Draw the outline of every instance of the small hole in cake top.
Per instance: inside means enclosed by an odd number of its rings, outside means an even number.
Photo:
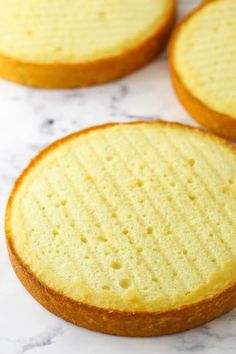
[[[110,155],[106,157],[107,162],[108,161],[112,161],[113,160],[113,156],[110,156]]]
[[[194,201],[196,198],[194,195],[190,194],[188,196],[191,201]]]
[[[102,290],[110,290],[110,287],[107,285],[102,285]]]
[[[189,159],[188,162],[191,167],[193,167],[195,164],[195,160],[193,159]]]
[[[147,234],[152,234],[153,232],[153,227],[149,226],[147,229]]]
[[[97,237],[97,240],[100,242],[107,242],[107,238],[105,236],[101,235]]]
[[[121,279],[119,283],[121,288],[126,289],[128,289],[130,287],[130,283],[128,279]]]
[[[90,175],[86,175],[84,178],[85,181],[87,181],[91,182],[93,179],[94,178]]]
[[[138,179],[136,183],[137,187],[142,187],[144,183],[143,181],[139,179],[139,181]]]
[[[118,270],[121,269],[122,266],[120,262],[118,261],[113,261],[111,265],[112,269]]]
[[[83,236],[80,238],[80,239],[82,243],[87,243],[87,238]]]
[[[64,49],[60,46],[56,47],[55,47],[54,51],[55,49],[55,52],[62,52],[63,50]]]
[[[56,230],[53,230],[53,236],[57,236],[59,234],[58,230],[54,229]]]
[[[107,13],[104,11],[99,11],[98,13],[98,17],[102,19],[107,17]]]
[[[60,208],[61,207],[66,206],[67,202],[67,200],[62,200],[55,205],[57,207],[55,208]]]

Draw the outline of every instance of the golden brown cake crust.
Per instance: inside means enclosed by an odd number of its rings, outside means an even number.
[[[191,18],[205,6],[210,2],[214,1],[216,0],[205,0],[200,6],[195,9],[178,24],[175,29],[171,37],[169,45],[169,59],[171,76],[173,85],[177,95],[180,101],[187,111],[195,120],[208,129],[219,135],[223,137],[231,140],[236,141],[236,120],[229,116],[215,111],[209,107],[204,103],[200,100],[193,96],[193,95],[184,84],[179,76],[175,67],[174,60],[175,41],[180,31],[187,21],[191,20]]]
[[[21,61],[10,57],[0,53],[0,76],[8,80],[29,86],[41,88],[70,88],[81,87],[104,83],[125,76],[142,67],[154,58],[163,48],[166,42],[175,21],[176,11],[176,5],[174,0],[173,4],[163,19],[162,23],[152,35],[136,47],[130,49],[118,55],[111,57],[97,60],[86,63],[70,64],[40,64]]]
[[[10,218],[13,199],[25,177],[43,157],[65,141],[75,138],[82,134],[85,134],[91,130],[103,129],[117,124],[115,123],[109,123],[107,124],[90,128],[77,132],[55,142],[41,152],[35,157],[17,180],[11,194],[7,205],[5,227],[7,243],[10,259],[13,267],[18,277],[24,286],[36,300],[51,312],[70,322],[85,328],[96,331],[115,335],[130,336],[158,336],[187,330],[212,320],[229,311],[236,307],[236,281],[223,291],[214,295],[192,304],[184,305],[174,309],[148,312],[144,311],[133,312],[101,308],[74,300],[57,292],[38,279],[20,257],[14,247],[12,240],[12,232],[10,224]],[[188,127],[178,123],[163,122],[159,121],[147,122],[121,123],[119,124],[160,124],[170,126],[182,127],[182,129],[191,130],[196,132],[201,135],[208,135],[209,139],[213,139],[219,144],[228,146],[236,155],[236,148],[225,140],[215,136],[210,133],[204,132],[197,128]]]

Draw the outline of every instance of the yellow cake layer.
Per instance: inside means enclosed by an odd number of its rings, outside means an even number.
[[[117,125],[91,131],[82,135],[78,134],[56,145],[39,158],[25,174],[13,198],[8,224],[13,244],[17,254],[40,280],[58,292],[79,301],[107,308],[125,310],[162,310],[193,302],[222,291],[236,280],[236,150],[221,140],[196,130],[176,125],[139,123],[135,125]]]
[[[216,111],[230,116],[236,119],[236,0],[215,0],[210,2],[192,16],[191,19],[184,23],[180,30],[176,39],[174,52],[173,50],[175,68],[183,83],[193,95],[204,103],[210,108]]]
[[[138,45],[158,29],[173,4],[174,0],[99,0],[42,0],[38,1],[32,0],[7,0],[0,0],[0,44],[0,53],[25,61],[37,63],[78,63],[96,60],[100,58],[114,56]]]

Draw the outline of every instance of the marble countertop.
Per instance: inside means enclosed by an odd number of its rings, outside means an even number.
[[[163,53],[157,60],[138,72],[114,83],[87,89],[77,90],[50,91],[25,88],[0,80],[0,226],[1,230],[0,249],[0,354],[73,354],[77,353],[86,354],[132,354],[165,354],[184,353],[207,354],[236,353],[236,310],[202,327],[180,334],[156,338],[121,338],[90,332],[67,323],[48,312],[37,303],[26,291],[16,277],[11,267],[7,253],[4,236],[4,216],[6,202],[15,179],[33,156],[42,148],[56,139],[74,131],[91,125],[104,123],[110,121],[127,121],[139,119],[162,119],[194,124],[178,102],[172,89],[168,73],[167,54]],[[180,17],[200,2],[198,0],[181,0],[179,4],[179,11]]]

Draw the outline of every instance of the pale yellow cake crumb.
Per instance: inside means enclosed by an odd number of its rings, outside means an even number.
[[[236,119],[236,19],[236,0],[215,0],[208,3],[193,15],[180,29],[174,45],[173,58],[174,67],[184,85],[194,97],[198,99],[211,109],[215,111],[229,116]]]
[[[50,149],[26,172],[13,198],[7,226],[11,233],[11,241],[15,251],[37,278],[56,291],[73,299],[104,308],[124,310],[164,310],[195,302],[222,291],[236,280],[236,218],[236,158],[235,149],[215,137],[211,137],[199,131],[175,125],[141,123],[134,125],[117,125],[93,130],[87,133],[75,135]]]
[[[118,55],[126,50],[137,46],[148,38],[162,24],[166,14],[174,4],[173,0],[127,0],[123,1],[117,0],[42,0],[38,1],[32,0],[8,0],[10,1],[0,0],[0,44],[0,53],[25,62],[42,63],[81,63]]]

